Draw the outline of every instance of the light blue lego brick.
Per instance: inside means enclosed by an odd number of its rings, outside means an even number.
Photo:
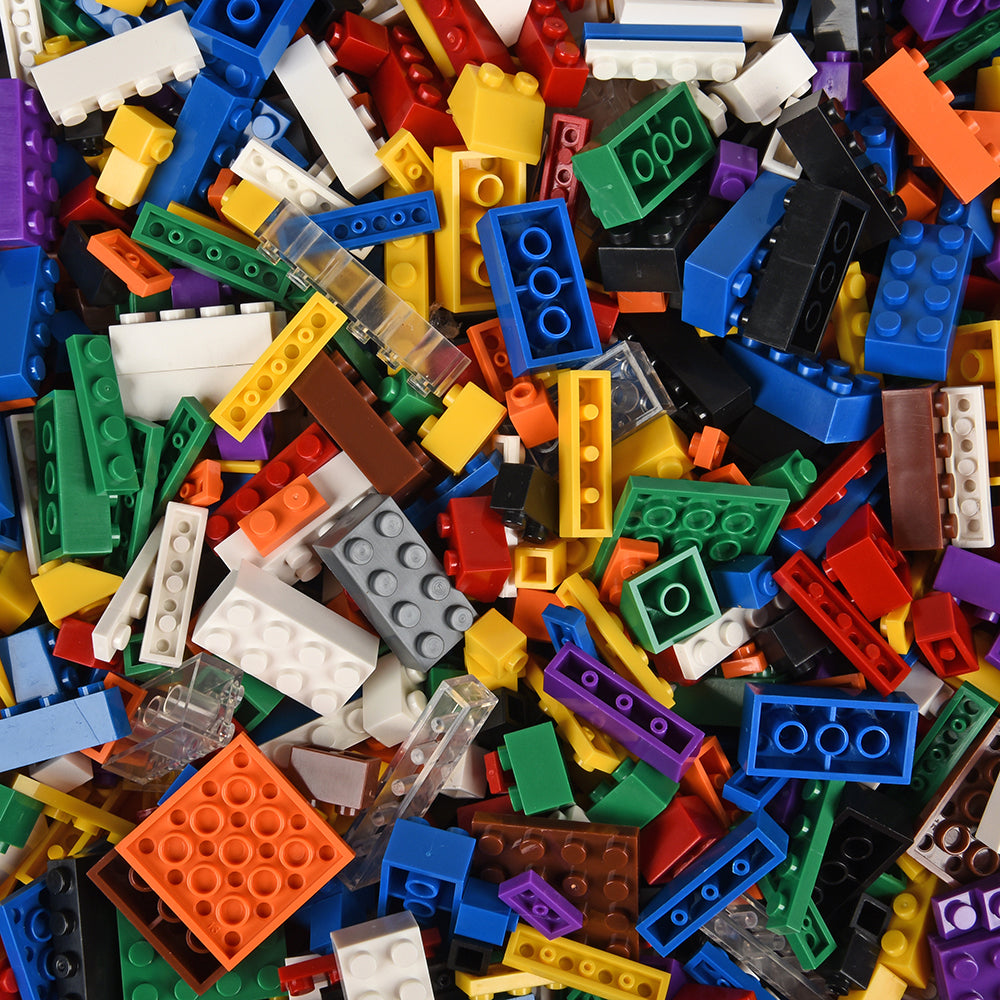
[[[348,250],[367,247],[410,236],[434,232],[441,228],[434,191],[425,191],[312,215],[312,221]]]
[[[865,338],[865,366],[870,371],[933,380],[945,380],[953,346],[957,320],[971,263],[972,231],[956,225],[925,225],[908,219],[901,227],[899,236],[889,243]]]
[[[557,652],[567,643],[571,643],[593,657],[598,657],[595,643],[587,628],[585,615],[579,609],[571,607],[561,607],[556,604],[550,604],[542,612],[542,621]]]
[[[17,400],[36,396],[46,373],[43,353],[51,338],[49,322],[55,311],[54,287],[59,275],[58,263],[48,258],[40,247],[7,248],[0,256],[0,297],[4,310],[4,329],[0,339],[0,401]]]
[[[685,973],[696,982],[713,986],[735,988],[753,991],[756,1000],[777,1000],[776,996],[769,991],[753,976],[739,968],[726,952],[706,940],[683,966]]]
[[[752,777],[741,767],[736,770],[723,786],[721,793],[722,798],[734,804],[740,809],[752,813],[764,808],[784,787],[789,779],[782,777]]]
[[[853,692],[789,685],[758,685],[748,683],[744,699],[738,759],[750,777],[774,777],[877,782],[885,784],[909,784],[912,771],[918,715],[917,705],[904,695],[895,693],[883,697],[870,691]]]
[[[793,181],[764,170],[689,257],[684,264],[682,315],[683,321],[718,336],[724,336],[738,321],[753,281],[753,267],[762,243],[784,214],[784,197]]]
[[[853,375],[845,362],[832,360],[825,363],[818,359],[776,349],[744,337],[738,339],[727,338],[724,348],[726,359],[750,385],[756,405],[824,443],[844,443],[862,440],[874,432],[882,421],[881,385],[873,375]]]
[[[773,580],[774,560],[768,555],[745,555],[709,570],[712,587],[721,608],[736,607],[758,609],[763,607],[776,597],[779,589]]]
[[[123,12],[112,7],[102,4],[96,0],[75,0],[75,5],[96,22],[110,35],[119,35],[144,23],[143,19]]]
[[[430,499],[421,499],[412,503],[404,510],[404,514],[418,531],[425,531],[433,526],[438,514],[445,510],[451,499],[470,496],[477,493],[497,476],[501,461],[498,453],[493,453],[489,456],[477,455],[464,467],[462,476],[450,475],[439,483]]]
[[[51,930],[49,920],[49,895],[44,878],[39,878],[6,897],[0,904],[0,937],[14,973],[22,1000],[55,1000],[59,996],[52,966]]]
[[[698,861],[666,885],[640,914],[637,930],[659,955],[666,956],[731,902],[784,860],[788,847],[788,836],[769,815],[758,811],[734,828],[721,840],[699,857]]]
[[[54,657],[55,631],[50,625],[41,625],[21,631],[0,639],[0,658],[13,690],[16,704],[70,692],[78,686],[79,682],[73,665]]]
[[[491,209],[476,224],[513,374],[575,365],[598,356],[602,350],[565,200],[557,199]]]
[[[743,42],[743,30],[741,25],[690,25],[668,24],[629,24],[593,22],[584,22],[582,34],[584,42],[592,39],[611,40]]]

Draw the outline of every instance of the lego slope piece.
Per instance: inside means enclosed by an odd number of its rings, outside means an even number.
[[[232,969],[347,863],[353,853],[247,736],[239,735],[118,845],[119,853],[161,897],[227,970]],[[231,875],[236,868],[240,873],[239,887],[248,886],[253,896],[236,891]]]
[[[185,81],[195,76],[205,64],[183,12],[179,11],[34,68],[33,73],[34,82],[54,120],[63,126],[80,124],[89,113],[98,110],[112,111],[132,95],[147,96],[158,92],[164,84],[172,80]]]
[[[324,716],[339,709],[358,689],[375,668],[378,638],[250,563],[244,562],[238,571],[231,573],[202,607],[192,641],[235,665]]]

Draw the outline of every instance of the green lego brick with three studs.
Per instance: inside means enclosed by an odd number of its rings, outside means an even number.
[[[167,504],[178,492],[185,478],[197,460],[200,452],[208,440],[215,426],[208,412],[196,397],[185,396],[179,400],[165,428],[165,439],[159,462],[157,489],[152,518],[157,521],[163,514]]]

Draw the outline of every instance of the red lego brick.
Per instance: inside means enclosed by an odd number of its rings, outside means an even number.
[[[831,538],[827,545],[823,568],[830,580],[841,585],[870,622],[907,603],[912,597],[909,566],[904,556],[892,545],[892,541],[870,505],[864,503]]]
[[[800,550],[774,573],[774,580],[827,636],[830,640],[881,694],[888,694],[897,687],[909,672],[910,668],[869,623],[857,608],[834,586],[808,557]]]
[[[671,880],[716,842],[724,836],[727,830],[704,801],[695,795],[676,795],[663,812],[640,830],[639,838],[640,856],[640,869],[645,880],[652,885],[659,885]]]
[[[338,68],[367,77],[372,75],[377,71],[389,54],[388,30],[384,26],[348,10],[331,28],[326,39],[331,49],[336,52]]]
[[[340,975],[335,956],[331,954],[302,960],[294,961],[278,969],[279,982],[283,990],[291,997],[306,995],[315,992],[314,977],[325,977],[327,987],[340,982]]]
[[[455,587],[472,600],[491,603],[497,600],[511,572],[512,565],[502,520],[490,507],[490,497],[466,497],[449,500],[447,511],[440,514],[437,523],[437,530],[440,537],[447,540],[449,546],[443,557],[443,564],[447,575],[455,577]]]
[[[609,295],[599,292],[589,291],[589,298],[597,327],[600,341],[604,345],[609,344],[620,314],[620,310],[616,299]]]
[[[488,20],[473,0],[410,0],[412,7],[420,10],[435,33],[456,76],[469,64],[479,65],[491,63],[499,67],[506,73],[515,74],[517,70],[506,47]]]
[[[542,171],[538,199],[542,200],[560,197],[565,200],[571,221],[575,221],[580,185],[572,169],[571,161],[574,154],[582,151],[590,138],[592,123],[588,118],[562,113],[557,113],[552,116]]]
[[[932,669],[942,678],[946,678],[976,671],[979,665],[970,625],[966,617],[951,595],[946,592],[933,592],[911,603],[911,615],[915,641]]]
[[[575,107],[579,102],[589,74],[589,69],[565,21],[561,16],[556,0],[533,0],[514,50],[524,69],[538,80],[540,94],[547,105],[558,107]]]
[[[109,662],[99,660],[94,656],[92,636],[94,624],[73,617],[63,618],[57,634],[53,653],[56,657],[76,663],[92,669],[102,669],[122,673],[122,654],[117,652],[113,661]]]
[[[484,755],[484,764],[488,788],[492,795],[501,795],[508,790],[512,782],[505,775],[504,769],[500,763],[497,750]]]
[[[58,220],[61,227],[65,228],[72,222],[101,222],[116,228],[129,228],[125,214],[109,207],[98,195],[96,189],[97,177],[90,177],[73,188],[61,198]]]

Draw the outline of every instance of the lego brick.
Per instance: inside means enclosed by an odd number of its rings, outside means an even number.
[[[938,676],[945,678],[976,671],[979,664],[968,619],[948,593],[931,592],[913,601],[910,608],[914,639],[925,659]]]
[[[379,761],[358,753],[327,750],[306,746],[292,746],[289,766],[290,775],[298,787],[311,799],[337,806],[338,815],[352,816],[367,807],[373,799],[378,781]]]
[[[44,352],[51,340],[50,319],[55,311],[54,289],[59,267],[38,247],[6,249],[0,259],[0,292],[9,310],[9,331],[0,350],[0,399],[13,400],[36,395],[46,374]]]
[[[539,200],[547,200],[558,196],[566,201],[571,224],[575,222],[580,187],[572,168],[572,156],[581,151],[590,139],[591,119],[557,112],[551,119],[539,187]]]
[[[17,494],[18,507],[21,520],[25,554],[30,573],[36,573],[41,562],[39,534],[39,522],[38,481],[36,455],[34,417],[32,413],[13,414],[8,418],[6,431],[12,464],[13,479]]]
[[[528,923],[550,940],[580,929],[582,925],[582,914],[562,894],[555,890],[534,871],[527,871],[501,884],[499,892],[500,899],[505,902]]]
[[[459,75],[467,63],[492,63],[505,72],[515,72],[509,53],[478,5],[458,2],[443,7],[418,0],[401,0],[401,4],[441,73],[448,77]]]
[[[486,392],[471,382],[459,388],[456,384],[443,396],[444,411],[440,417],[432,415],[426,418],[418,430],[423,448],[457,475],[483,446],[505,417],[505,408]]]
[[[555,0],[532,0],[520,28],[514,51],[524,69],[539,81],[539,92],[547,105],[558,107],[575,107],[580,100],[589,72],[574,38]]]
[[[1000,613],[993,605],[1000,604],[993,596],[994,577],[997,575],[993,561],[969,551],[953,550],[949,545],[945,551],[934,578],[934,586],[936,590],[950,592],[954,598],[975,606],[985,608],[996,613]]]
[[[306,212],[328,212],[351,207],[348,202],[330,188],[298,166],[282,154],[257,138],[251,137],[231,162],[230,167],[238,176],[252,183],[275,198],[288,198]]]
[[[620,11],[616,5],[616,17],[621,25],[660,25],[664,24],[701,26],[706,24],[737,25],[741,27],[744,39],[751,41],[770,39],[773,35],[780,16],[780,9],[771,0],[746,6],[733,0],[724,0],[718,10],[713,8],[710,19],[706,17],[705,8],[689,0],[623,0]]]
[[[305,474],[297,477],[239,521],[239,530],[253,545],[262,556],[267,556],[299,532],[303,527],[312,523],[328,511],[330,506]]]
[[[53,956],[48,909],[49,899],[44,879],[36,879],[7,897],[0,906],[0,934],[20,991],[25,1000],[54,1000],[58,995],[54,973],[50,965]]]
[[[955,516],[957,532],[952,544],[964,548],[990,548],[995,541],[993,520],[988,491],[989,473],[987,438],[987,421],[984,393],[982,386],[951,386],[941,389],[947,400],[947,411],[941,415],[941,430],[951,442],[950,452],[943,456],[945,474],[954,478],[955,495],[948,498],[949,512]]]
[[[20,2],[20,0],[5,0],[0,15],[0,28],[2,32],[8,67],[12,77],[30,82],[35,55],[43,50],[43,43],[46,33],[46,27],[43,21],[41,7],[38,2]]]
[[[313,220],[325,230],[346,249],[355,249],[409,236],[434,232],[439,228],[437,205],[432,193],[426,191],[382,200],[371,205],[351,207],[313,215]]]
[[[173,275],[120,230],[116,229],[103,233],[95,234],[88,242],[88,250],[123,281],[131,293],[142,296],[152,296],[167,291],[173,283]]]
[[[443,557],[445,572],[455,577],[455,586],[469,598],[489,603],[496,600],[511,571],[511,559],[500,516],[490,508],[490,499],[485,497],[454,498],[448,503],[447,512],[437,515],[437,533],[447,540],[449,546]]]
[[[103,110],[110,110],[134,95],[147,96],[160,90],[163,84],[173,80],[184,81],[193,78],[205,64],[182,12],[176,12],[118,36],[97,42],[64,57],[35,67],[33,74],[34,82],[54,120],[59,124],[72,125],[83,121],[86,115],[101,106]],[[149,54],[155,53],[156,57],[151,66]]]
[[[584,57],[595,78],[600,80],[621,79],[657,79],[673,86],[682,80],[705,80],[723,83],[733,79],[743,67],[746,51],[741,38],[684,39],[654,38],[617,25],[587,24],[584,28]],[[673,34],[684,30],[679,27]]]
[[[503,747],[498,750],[499,761],[504,770],[512,772],[514,780],[507,788],[513,807],[527,815],[535,815],[573,804],[573,794],[560,753],[553,724],[549,722],[505,734]]]

